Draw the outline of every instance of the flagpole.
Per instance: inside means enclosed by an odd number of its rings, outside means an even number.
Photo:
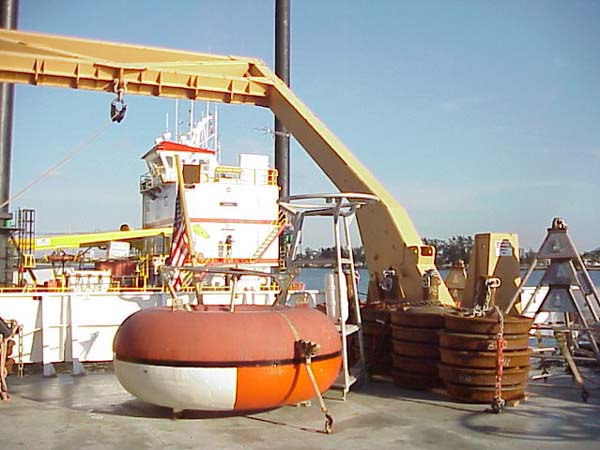
[[[183,176],[183,172],[180,157],[176,154],[174,159],[177,176],[178,193],[184,226],[185,232],[187,237],[188,249],[192,266],[196,266],[196,256],[194,250],[192,230],[190,224],[185,193],[185,186]],[[194,274],[194,285],[198,304],[203,304],[200,294],[201,290],[199,284]]]
[[[181,309],[181,306],[177,296],[177,294],[173,286],[170,281],[168,279],[166,283],[167,289],[171,298],[172,305],[171,306],[172,311],[179,310]]]

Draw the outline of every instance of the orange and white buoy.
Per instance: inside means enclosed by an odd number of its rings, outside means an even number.
[[[306,360],[299,349],[298,340],[315,342],[320,347],[317,355],[311,358],[311,367],[321,394],[331,386],[339,372],[341,363],[341,340],[337,330],[328,317],[315,309],[260,306],[237,306],[234,313],[221,306],[199,306],[191,311],[174,311],[169,308],[155,308],[138,311],[125,320],[118,330],[113,344],[115,373],[123,387],[133,395],[147,402],[179,410],[241,411],[272,408],[309,400],[316,395],[307,370]]]

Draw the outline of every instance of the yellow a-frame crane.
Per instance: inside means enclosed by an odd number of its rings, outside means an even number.
[[[377,196],[381,201],[362,208],[358,214],[358,222],[371,279],[369,300],[378,300],[381,294],[377,286],[382,271],[393,269],[398,277],[397,296],[409,300],[421,300],[423,296],[422,279],[429,271],[435,269],[433,249],[424,245],[405,209],[381,184],[262,61],[255,59],[206,54],[105,42],[11,30],[0,30],[0,82],[83,89],[118,93],[255,105],[271,109],[340,191],[369,193]],[[439,291],[440,300],[446,304],[454,303],[443,282]]]

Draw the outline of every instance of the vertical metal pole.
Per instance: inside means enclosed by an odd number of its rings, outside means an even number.
[[[12,129],[14,102],[14,84],[0,83],[0,203],[4,203],[9,199],[10,191],[11,148],[12,142]],[[17,25],[18,0],[0,0],[0,27],[7,29],[15,29]],[[9,209],[8,204],[0,208],[1,213],[8,213]]]
[[[356,206],[352,206],[352,210],[348,214],[343,216],[344,237],[349,252],[350,270],[350,276],[353,295],[353,305],[355,317],[354,319],[358,328],[357,332],[358,336],[361,375],[363,376],[363,380],[367,380],[366,373],[366,359],[364,347],[364,339],[362,327],[362,320],[361,316],[360,303],[356,273],[354,256],[352,248],[349,224],[356,213]],[[348,306],[348,310],[350,314],[349,304]]]
[[[8,256],[9,251],[9,231],[4,229],[7,221],[11,219],[8,201],[10,197],[10,179],[11,169],[13,114],[14,106],[14,85],[0,82],[0,204],[4,205],[0,209],[0,283],[5,285],[12,281],[11,266]],[[0,28],[17,29],[18,0],[0,0]]]
[[[275,74],[289,86],[290,84],[290,0],[276,0],[275,9]],[[283,123],[275,116],[274,123],[274,139],[275,143],[274,154],[275,167],[278,173],[278,178],[279,194],[280,198],[290,196],[290,151],[289,132]],[[279,259],[282,255],[285,247],[285,237],[283,233],[279,237]]]
[[[275,11],[275,74],[289,86],[290,84],[290,0],[276,0]],[[280,187],[280,196],[285,197],[289,196],[289,156],[290,148],[288,131],[284,124],[275,116],[275,166],[279,173],[278,183]]]
[[[345,299],[342,296],[342,284],[347,282],[346,281],[343,271],[342,253],[340,231],[340,219],[341,203],[342,199],[335,199],[336,207],[332,215],[333,221],[333,226],[334,242],[336,253],[336,275],[337,279],[336,300],[336,313],[339,314],[339,324],[342,342],[342,368],[343,390],[342,398],[345,400],[350,388],[350,377],[348,355],[348,334],[346,330],[346,320],[344,319],[342,302],[347,302],[347,295]]]

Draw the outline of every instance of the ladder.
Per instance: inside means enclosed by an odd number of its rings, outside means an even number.
[[[337,310],[335,314],[338,318],[336,325],[342,337],[342,371],[334,383],[334,387],[341,389],[344,401],[352,385],[361,377],[366,377],[366,360],[365,356],[357,281],[355,265],[349,230],[349,216],[334,216],[334,234],[336,254],[336,267],[333,274],[337,278],[336,301]],[[360,359],[357,365],[350,367],[348,353],[348,339],[353,333],[358,333]],[[345,295],[340,287],[344,285],[351,290]],[[348,323],[344,317],[344,309],[348,310]],[[348,303],[352,301],[352,309]],[[342,249],[346,250],[346,257]]]
[[[287,224],[287,217],[284,211],[280,209],[278,219],[270,223],[273,227],[263,242],[259,246],[256,250],[254,254],[251,258],[251,260],[257,260],[262,257],[273,242],[283,231]]]
[[[32,281],[37,282],[33,270],[36,266],[35,255],[35,210],[31,209],[18,209],[16,217],[16,225],[15,232],[11,239],[17,258],[16,271],[18,278],[16,283],[20,286],[24,285],[25,281],[24,275],[26,271],[30,274]]]
[[[327,313],[334,320],[341,337],[342,349],[342,366],[339,374],[333,385],[334,388],[341,390],[344,401],[352,385],[360,380],[366,380],[366,366],[356,271],[350,233],[350,225],[358,209],[370,203],[377,201],[377,197],[369,194],[349,193],[315,194],[297,195],[280,200],[280,206],[290,214],[293,231],[292,239],[285,263],[288,270],[295,271],[298,266],[297,258],[305,217],[331,217],[335,254],[334,258],[329,260],[311,261],[311,265],[333,268],[334,283],[328,287],[333,291],[327,297]],[[350,339],[353,334],[357,336],[359,357],[357,362],[351,367],[349,356]],[[287,298],[284,285],[282,298]]]

